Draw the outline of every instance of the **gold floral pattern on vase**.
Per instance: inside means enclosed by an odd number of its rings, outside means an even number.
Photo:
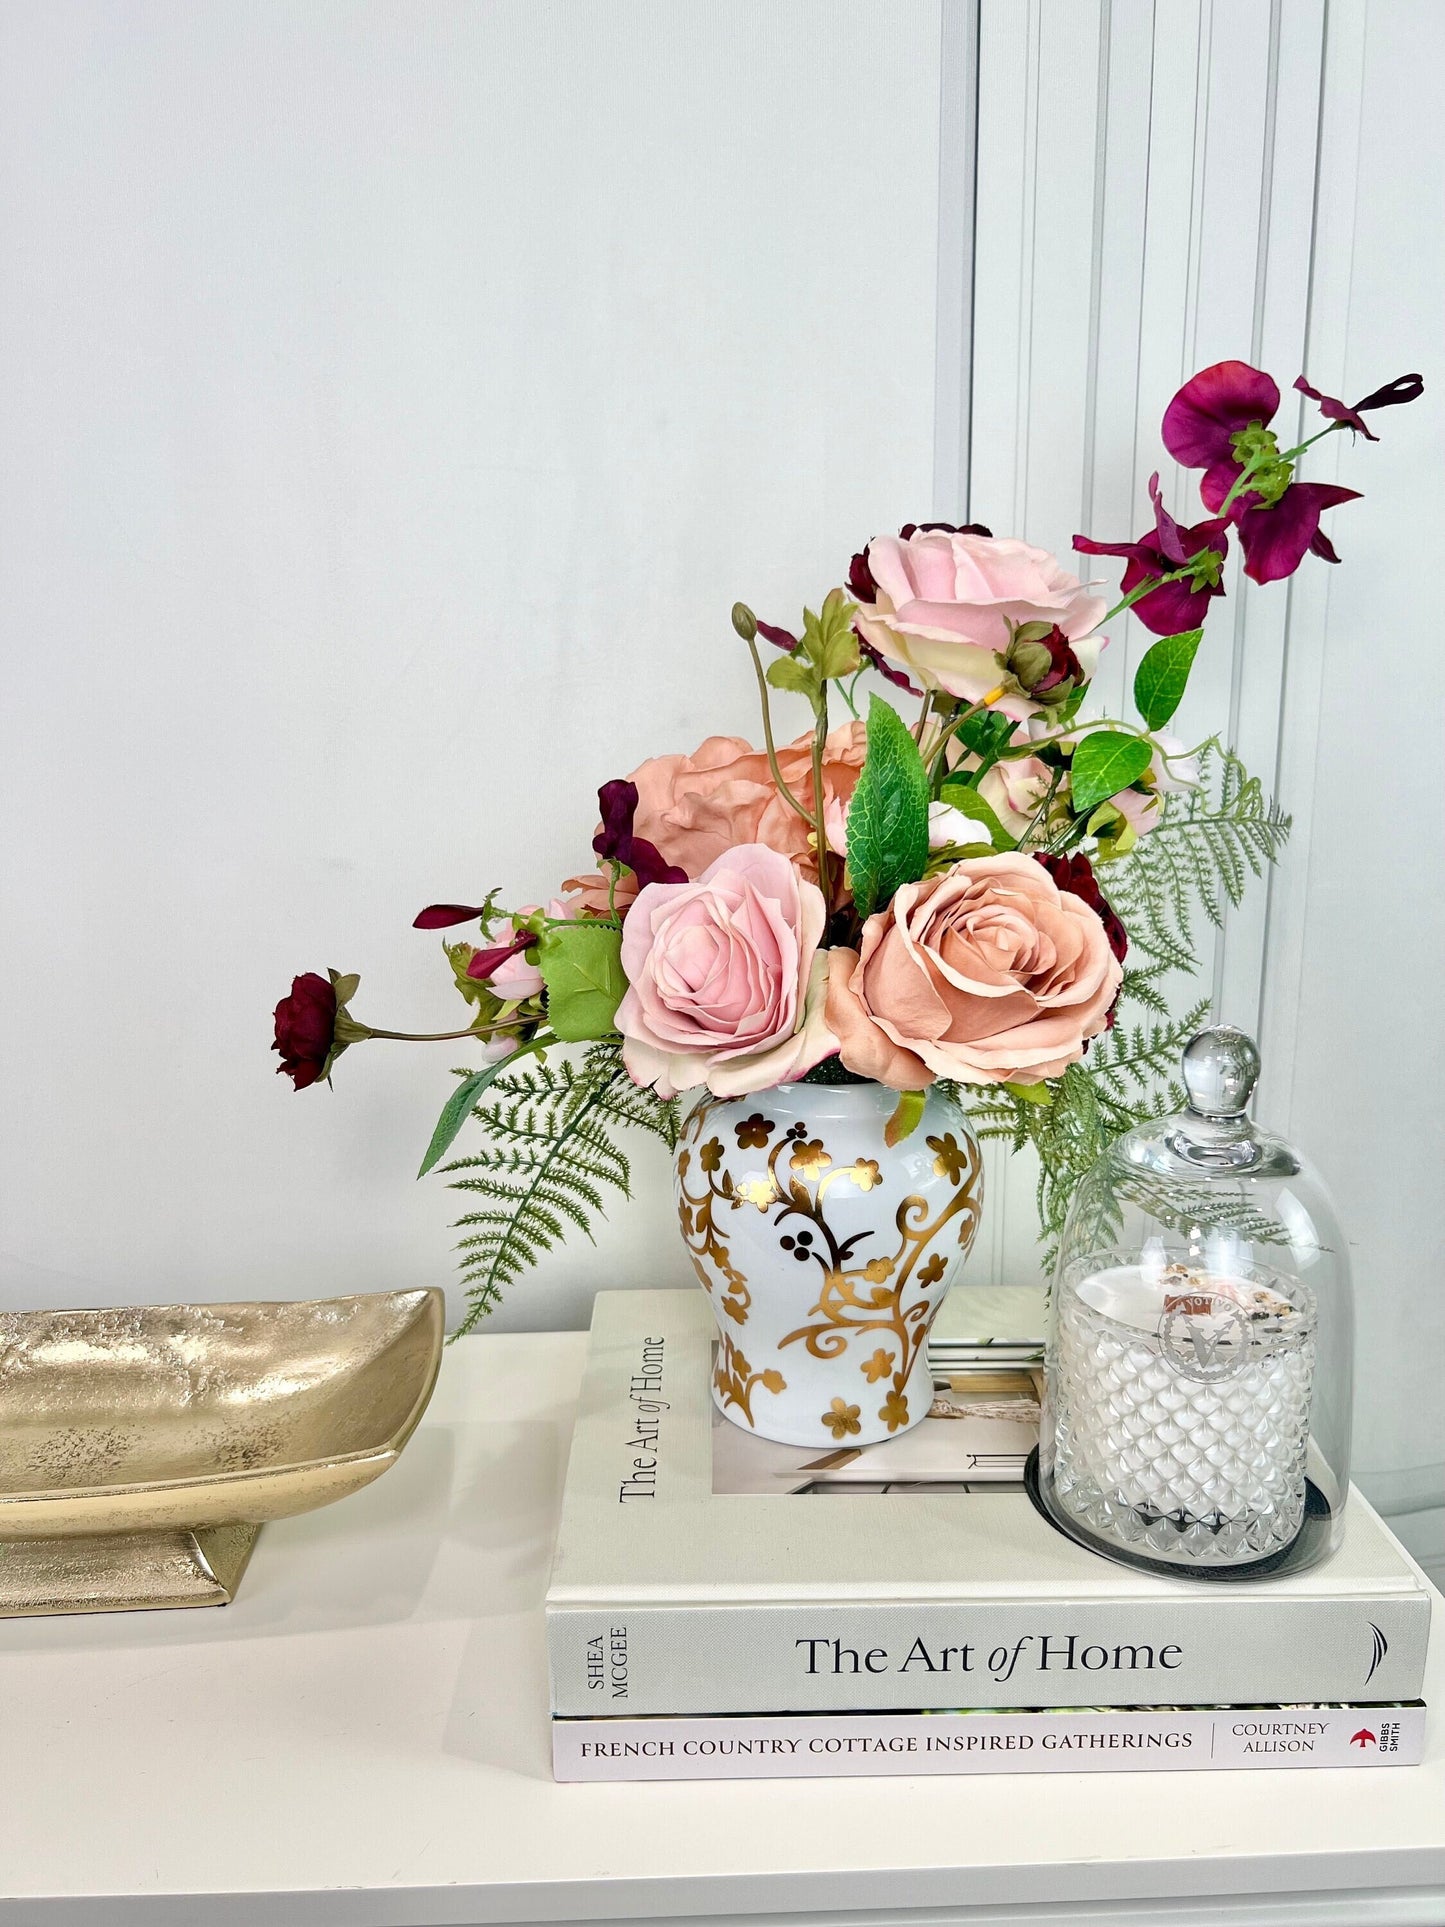
[[[686,1121],[675,1164],[678,1212],[683,1238],[723,1336],[714,1388],[724,1414],[766,1436],[800,1444],[836,1442],[841,1413],[858,1426],[845,1435],[864,1445],[910,1428],[933,1402],[925,1349],[931,1322],[978,1229],[981,1201],[981,1167],[977,1142],[958,1108],[930,1091],[921,1126],[899,1146],[887,1147],[883,1132],[897,1095],[872,1085],[833,1087],[790,1085],[738,1101],[701,1100]],[[765,1415],[753,1413],[747,1374],[736,1371],[734,1335],[745,1329],[753,1379],[772,1369],[784,1378],[787,1393],[770,1398]]]
[[[786,1381],[776,1367],[754,1372],[746,1357],[735,1345],[727,1333],[722,1333],[714,1369],[714,1387],[725,1410],[730,1404],[742,1412],[749,1426],[754,1424],[751,1408],[753,1389],[761,1384],[764,1391],[776,1396],[786,1391]]]

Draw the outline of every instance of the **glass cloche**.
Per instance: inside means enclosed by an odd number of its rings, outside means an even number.
[[[1299,1569],[1323,1558],[1339,1541],[1349,1468],[1353,1325],[1348,1252],[1322,1181],[1294,1148],[1256,1125],[1246,1109],[1260,1068],[1257,1047],[1242,1031],[1221,1026],[1200,1032],[1182,1054],[1188,1109],[1125,1134],[1096,1162],[1076,1194],[1062,1241],[1050,1310],[1046,1390],[1037,1473],[1037,1499],[1054,1523],[1076,1540],[1122,1563],[1201,1578],[1240,1579]]]

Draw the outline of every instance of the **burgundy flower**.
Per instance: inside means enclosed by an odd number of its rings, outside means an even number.
[[[1293,463],[1283,460],[1269,424],[1281,404],[1277,385],[1269,375],[1239,361],[1224,361],[1199,372],[1179,390],[1165,412],[1161,431],[1167,449],[1186,467],[1204,469],[1199,488],[1206,507],[1217,514],[1249,461],[1254,462],[1249,485],[1231,504],[1226,518],[1238,528],[1247,575],[1261,583],[1288,577],[1297,568],[1307,550],[1332,563],[1339,559],[1330,542],[1319,530],[1320,514],[1327,508],[1358,497],[1359,492],[1334,485],[1293,481]]]
[[[467,965],[466,974],[470,979],[486,982],[508,961],[539,942],[535,933],[524,931],[506,943],[474,952]]]
[[[481,917],[487,913],[488,906],[468,906],[456,904],[436,904],[425,907],[415,918],[412,927],[421,930],[433,930],[446,928]]]
[[[1220,578],[1228,544],[1227,523],[1218,517],[1191,527],[1183,527],[1164,509],[1157,473],[1150,477],[1149,490],[1155,513],[1155,528],[1132,543],[1103,543],[1078,534],[1072,546],[1081,553],[1128,558],[1120,585],[1126,595],[1149,578],[1170,574],[1204,551],[1205,558],[1190,575],[1149,592],[1133,605],[1134,613],[1156,635],[1172,635],[1201,626],[1211,598],[1225,593]]]
[[[633,827],[639,802],[637,784],[625,779],[612,779],[597,791],[603,826],[593,838],[593,849],[602,858],[620,863],[633,871],[640,889],[652,883],[680,884],[689,880],[684,870],[666,862],[654,844],[633,834]]]
[[[1043,866],[1059,889],[1077,896],[1096,912],[1102,922],[1110,949],[1117,960],[1122,964],[1127,954],[1128,940],[1123,924],[1100,890],[1089,858],[1080,851],[1066,856],[1035,851],[1035,860]]]
[[[1087,679],[1084,670],[1062,630],[1057,626],[1038,622],[1019,626],[1004,659],[1004,665],[1024,690],[1047,707],[1063,704]]]
[[[1295,389],[1318,403],[1322,414],[1337,425],[1347,426],[1371,440],[1379,440],[1362,419],[1365,411],[1412,402],[1423,393],[1423,379],[1417,372],[1397,378],[1350,406],[1313,388],[1302,374],[1294,383]]]
[[[283,1057],[277,1071],[291,1077],[296,1091],[306,1088],[325,1075],[335,1047],[335,1029],[338,1006],[337,994],[332,982],[316,973],[305,973],[294,978],[290,994],[282,999],[275,1008],[275,1040],[272,1047]]]
[[[799,638],[785,629],[758,619],[756,623],[757,632],[772,645],[788,652],[796,650]]]
[[[858,641],[861,655],[885,680],[915,696],[922,697],[922,690],[913,685],[906,673],[889,662],[873,644],[867,640],[855,624],[853,632]]]

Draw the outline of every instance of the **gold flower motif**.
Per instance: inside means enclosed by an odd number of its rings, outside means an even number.
[[[859,1159],[851,1168],[851,1174],[855,1183],[860,1191],[867,1192],[881,1184],[881,1173],[879,1165],[876,1161],[868,1159]]]
[[[805,1179],[817,1179],[832,1162],[831,1156],[826,1152],[821,1141],[817,1140],[800,1141],[790,1157],[790,1167],[793,1173]]]
[[[876,1383],[887,1377],[892,1369],[892,1357],[888,1351],[880,1347],[860,1368],[864,1376],[872,1383]]]
[[[701,1148],[699,1155],[700,1166],[704,1173],[711,1175],[720,1168],[723,1156],[723,1146],[718,1138],[710,1138]]]
[[[865,1266],[863,1275],[866,1282],[874,1284],[884,1283],[891,1277],[895,1269],[895,1261],[887,1257],[876,1257],[869,1260]]]
[[[760,1149],[766,1146],[775,1128],[774,1123],[760,1112],[756,1112],[735,1126],[735,1133],[739,1149]]]
[[[935,1152],[933,1171],[938,1175],[946,1176],[951,1183],[958,1184],[968,1165],[967,1155],[959,1145],[954,1134],[950,1132],[942,1136],[928,1136],[926,1140],[927,1147]]]
[[[759,1380],[765,1390],[776,1395],[786,1389],[786,1382],[780,1372],[772,1368],[763,1371]]]
[[[734,1194],[737,1201],[750,1203],[765,1214],[777,1200],[779,1195],[776,1183],[771,1175],[738,1181]]]
[[[747,1322],[748,1313],[746,1304],[741,1300],[726,1296],[722,1301],[722,1310],[740,1326]]]
[[[894,1390],[888,1393],[878,1415],[886,1423],[890,1433],[908,1425],[909,1416],[906,1396],[901,1392]]]
[[[740,1378],[745,1379],[752,1376],[751,1368],[745,1356],[738,1349],[732,1349],[730,1362],[736,1375]]]
[[[918,1283],[925,1288],[935,1284],[943,1277],[946,1267],[945,1261],[941,1254],[934,1253],[917,1274]]]
[[[857,1404],[847,1404],[842,1397],[836,1397],[832,1400],[830,1408],[821,1415],[822,1423],[829,1428],[835,1441],[840,1441],[848,1435],[861,1433],[860,1408]]]

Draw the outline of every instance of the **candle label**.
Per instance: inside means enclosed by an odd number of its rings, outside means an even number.
[[[1193,1292],[1186,1295],[1166,1297],[1164,1314],[1157,1329],[1162,1356],[1177,1373],[1200,1382],[1215,1382],[1239,1374],[1249,1362],[1251,1347],[1250,1321],[1244,1308],[1233,1297],[1207,1292]]]

